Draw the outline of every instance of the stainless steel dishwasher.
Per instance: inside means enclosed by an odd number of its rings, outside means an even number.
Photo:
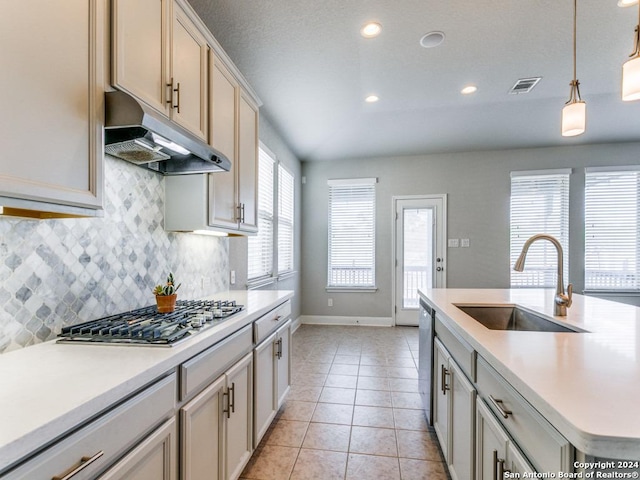
[[[419,320],[419,366],[418,371],[419,381],[419,391],[426,418],[429,425],[433,425],[432,416],[433,407],[432,390],[433,356],[435,311],[424,300],[420,299]]]

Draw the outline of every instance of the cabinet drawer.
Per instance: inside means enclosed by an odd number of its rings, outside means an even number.
[[[218,377],[230,366],[253,349],[251,325],[247,325],[242,329],[184,363],[180,367],[180,399],[183,400],[199,391]]]
[[[73,480],[92,479],[126,452],[155,427],[174,413],[176,396],[176,375],[172,374],[141,392],[117,407],[42,452],[21,466],[7,474],[4,480],[42,479],[63,478],[76,468],[78,472],[73,476]]]
[[[261,318],[254,322],[254,340],[256,345],[260,344],[266,337],[286,322],[291,314],[291,305],[290,301],[286,301],[285,303],[261,317]]]
[[[478,390],[498,419],[504,426],[539,472],[551,472],[570,471],[571,465],[571,448],[569,442],[501,376],[480,356],[477,362],[477,386]]]
[[[435,330],[437,336],[463,371],[472,381],[476,381],[476,353],[472,346],[456,335],[444,325],[437,315],[436,317]]]

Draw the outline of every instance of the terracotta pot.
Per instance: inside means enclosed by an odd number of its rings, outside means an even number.
[[[175,309],[175,305],[177,297],[175,293],[171,295],[156,295],[157,309],[158,313],[172,313]]]

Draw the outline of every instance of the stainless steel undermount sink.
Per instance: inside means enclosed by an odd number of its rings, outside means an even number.
[[[456,307],[486,327],[493,330],[535,331],[554,332],[581,333],[585,331],[572,326],[561,325],[516,305],[456,305]]]

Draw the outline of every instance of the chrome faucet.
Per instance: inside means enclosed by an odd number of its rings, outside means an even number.
[[[560,242],[553,236],[545,234],[537,234],[528,239],[523,246],[522,251],[513,268],[516,271],[522,272],[524,269],[525,261],[528,250],[532,243],[538,240],[546,240],[552,243],[556,247],[558,259],[557,285],[556,289],[554,315],[559,316],[566,316],[567,312],[567,308],[571,306],[572,300],[573,286],[569,283],[567,287],[567,293],[565,294],[563,278],[563,251]]]

